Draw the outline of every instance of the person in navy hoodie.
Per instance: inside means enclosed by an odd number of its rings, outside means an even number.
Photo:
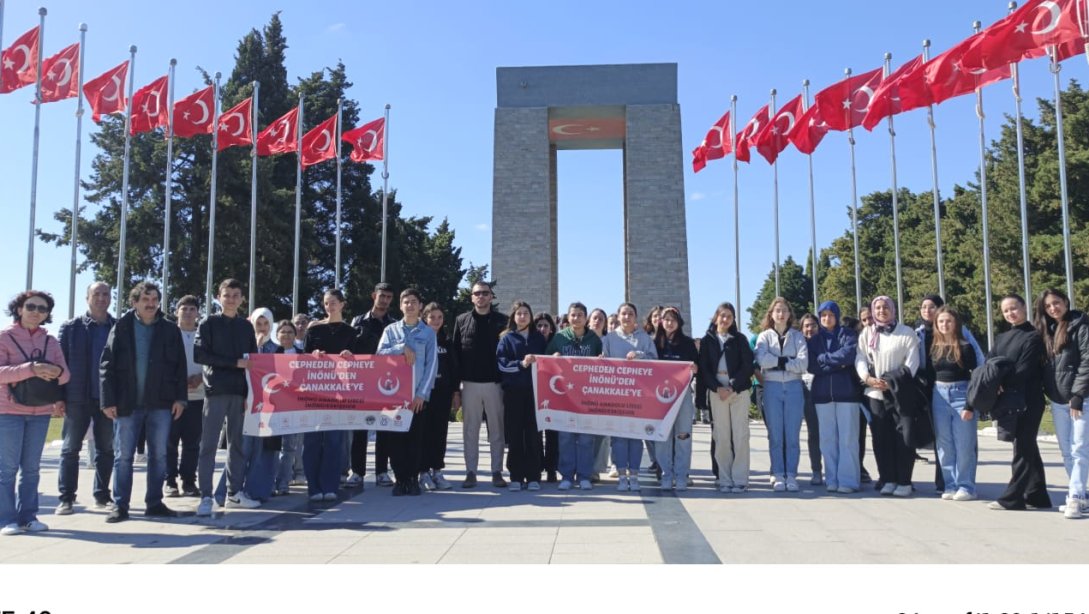
[[[505,414],[505,438],[509,448],[507,466],[510,476],[509,491],[514,492],[521,490],[524,484],[528,490],[535,491],[540,490],[541,441],[535,418],[535,404],[531,369],[537,355],[545,353],[547,344],[544,336],[532,326],[533,314],[529,304],[518,299],[512,305],[507,328],[501,335],[496,352],[499,371],[501,372]]]
[[[826,487],[829,493],[849,494],[859,490],[860,482],[858,405],[862,401],[861,388],[854,367],[857,351],[858,337],[855,331],[840,324],[840,307],[833,301],[824,301],[818,310],[820,325],[817,333],[808,339],[808,371],[814,376],[811,391],[820,426],[820,447],[824,461]]]

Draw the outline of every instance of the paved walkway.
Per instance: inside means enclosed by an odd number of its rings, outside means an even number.
[[[48,447],[42,473],[42,519],[53,528],[48,533],[1,538],[0,563],[713,563],[1089,563],[1089,521],[1066,521],[1056,509],[1065,492],[1066,478],[1055,443],[1041,442],[1055,510],[1027,512],[995,512],[985,505],[1001,492],[1009,475],[1010,446],[987,435],[980,435],[979,502],[945,502],[934,496],[933,464],[916,463],[916,496],[905,500],[880,497],[871,491],[847,496],[826,494],[823,487],[810,487],[803,432],[801,494],[773,493],[767,485],[768,454],[764,427],[752,424],[753,483],[747,495],[721,495],[714,490],[710,470],[708,426],[696,425],[694,448],[695,487],[681,494],[660,494],[646,475],[641,493],[616,492],[614,480],[606,480],[589,492],[556,490],[555,484],[545,484],[539,493],[512,493],[483,484],[472,490],[459,489],[463,468],[460,425],[451,425],[447,473],[456,486],[451,491],[395,498],[368,478],[365,491],[343,490],[337,504],[310,505],[301,487],[257,510],[227,510],[210,519],[189,515],[167,523],[142,519],[143,467],[137,467],[132,520],[118,525],[104,524],[105,512],[78,506],[76,515],[53,517],[59,448]],[[81,471],[80,502],[90,502],[91,470]],[[179,498],[165,500],[178,511],[194,512],[197,499]],[[867,454],[866,465],[876,475],[872,454]]]

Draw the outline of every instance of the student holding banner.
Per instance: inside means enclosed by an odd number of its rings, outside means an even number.
[[[592,490],[590,476],[593,469],[595,436],[588,433],[577,433],[562,431],[558,433],[559,443],[559,469],[561,480],[558,490],[569,490],[577,478],[581,490]],[[579,301],[570,304],[566,316],[570,325],[556,333],[547,346],[546,353],[557,356],[600,356],[602,352],[602,341],[594,332],[587,327],[587,307]]]
[[[658,359],[658,353],[650,336],[638,326],[636,306],[626,302],[619,305],[618,314],[621,324],[620,328],[608,334],[602,344],[603,356],[607,358],[617,358],[630,360],[645,359]],[[612,436],[612,456],[619,474],[618,491],[640,491],[638,475],[644,445],[642,440]]]
[[[497,363],[503,378],[505,439],[509,447],[507,465],[510,475],[509,491],[514,492],[520,491],[524,485],[530,491],[540,491],[541,440],[536,423],[532,373],[532,367],[537,355],[544,354],[547,343],[543,335],[532,326],[533,316],[530,305],[518,299],[512,304],[508,326],[501,336],[497,348]]]

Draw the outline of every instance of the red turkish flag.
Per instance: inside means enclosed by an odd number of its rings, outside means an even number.
[[[217,140],[217,152],[229,147],[253,144],[252,134],[253,128],[253,100],[252,95],[219,116]],[[260,155],[260,133],[258,139],[258,154]],[[286,151],[293,151],[293,148]]]
[[[333,115],[302,136],[302,143],[301,164],[305,167],[327,160],[336,158],[337,144],[336,136],[337,130],[337,115]]]
[[[1084,0],[1029,0],[1024,5],[984,30],[977,44],[965,52],[959,61],[963,70],[971,72],[981,69],[994,69],[1032,57],[1044,55],[1046,47],[1053,45],[1059,46],[1082,38],[1087,16],[1084,12]]]
[[[741,131],[736,135],[736,146],[734,154],[737,160],[743,162],[750,162],[750,154],[749,149],[754,143],[754,139],[759,132],[769,121],[768,105],[764,105],[745,125]]]
[[[121,64],[86,83],[82,89],[93,112],[92,119],[99,124],[103,114],[124,113],[127,104],[124,89],[129,64],[127,60]]]
[[[875,90],[867,111],[862,121],[862,125],[870,132],[882,119],[902,112],[901,84],[905,76],[909,76],[921,70],[923,63],[922,55],[920,55],[900,67],[886,78]],[[923,79],[918,79],[919,83],[923,83]]]
[[[299,119],[299,109],[296,107],[272,123],[259,133],[257,139],[257,151],[259,156],[265,156],[296,151]]]
[[[40,38],[40,27],[36,26],[19,37],[11,46],[0,53],[0,82],[0,94],[7,93],[34,83],[36,80],[37,62]]]
[[[867,111],[875,90],[882,81],[883,68],[878,68],[867,72],[852,76],[828,87],[815,95],[813,104],[820,108],[820,114],[831,130],[843,131],[860,125]]]
[[[732,152],[731,138],[725,136],[728,131],[732,134],[732,128],[730,120],[730,114],[728,110],[719,120],[715,122],[699,146],[693,150],[693,170],[697,173],[705,167],[708,160],[720,159]]]
[[[966,70],[960,66],[960,60],[968,50],[982,39],[982,32],[970,37],[927,62],[924,68],[925,78],[932,102],[937,104],[951,98],[971,92],[978,88],[1000,80],[1010,78],[1011,72],[1008,64],[989,70],[981,68]]]
[[[80,44],[74,43],[53,56],[43,61],[41,91],[42,103],[54,102],[78,96]]]
[[[167,126],[169,119],[168,96],[169,77],[165,75],[136,91],[133,96],[131,114],[130,133],[134,135]]]
[[[385,118],[380,118],[352,130],[342,133],[342,140],[351,144],[353,148],[349,158],[355,162],[364,162],[370,160],[382,160],[384,155],[384,142]]]
[[[803,154],[811,154],[829,131],[827,124],[820,115],[820,109],[815,105],[811,105],[808,110],[797,119],[793,130],[787,135],[791,143]]]
[[[176,137],[188,138],[201,134],[212,134],[214,107],[214,86],[209,86],[175,102],[173,112],[173,132]]]
[[[753,140],[759,153],[771,164],[775,162],[778,156],[789,143],[788,134],[794,129],[797,120],[803,113],[803,102],[800,95],[785,104],[779,109],[771,120],[757,135]]]

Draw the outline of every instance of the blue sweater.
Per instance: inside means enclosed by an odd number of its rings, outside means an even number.
[[[416,382],[413,396],[428,400],[436,377],[438,365],[437,342],[435,332],[420,319],[414,326],[406,325],[403,319],[387,326],[384,330],[376,353],[380,355],[402,355],[406,346],[415,351],[415,359],[413,369]]]
[[[547,343],[543,335],[531,326],[527,338],[516,332],[507,332],[501,336],[497,346],[496,354],[498,366],[502,379],[501,383],[503,388],[514,387],[530,388],[532,384],[532,368],[524,368],[521,362],[527,354],[533,354],[540,355],[545,354]]]

